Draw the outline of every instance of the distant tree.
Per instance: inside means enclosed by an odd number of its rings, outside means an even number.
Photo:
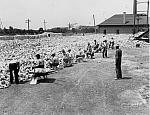
[[[68,32],[68,28],[64,27],[60,28],[61,27],[55,27],[57,28],[48,29],[47,32],[60,33],[67,33]]]
[[[43,28],[39,28],[39,32],[40,34],[44,33],[44,29]]]
[[[22,35],[23,34],[21,29],[16,29],[15,27],[14,32],[14,33],[18,35]]]
[[[75,28],[72,28],[72,32],[75,33],[76,29],[75,31]]]
[[[7,30],[4,26],[3,32],[4,30],[4,35],[8,35],[9,34],[8,29]]]
[[[13,30],[13,27],[11,26],[9,26],[9,30]]]
[[[60,28],[61,30],[60,34],[61,33],[66,33],[68,30],[68,28]]]
[[[0,28],[0,35],[4,35],[4,30]]]
[[[7,34],[12,35],[14,35],[14,33],[15,35],[14,30],[12,26],[9,26],[9,33]]]

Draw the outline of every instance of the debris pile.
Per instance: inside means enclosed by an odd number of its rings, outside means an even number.
[[[130,36],[132,35],[122,35],[124,34],[117,35],[113,35],[115,34],[110,35],[94,34],[95,35],[75,36],[54,36],[42,38],[39,37],[39,39],[22,39],[4,40],[0,40],[0,54],[1,52],[0,59],[0,88],[8,87],[9,85],[9,72],[8,65],[10,60],[14,59],[19,61],[21,65],[19,73],[20,77],[20,81],[26,81],[30,79],[32,75],[33,74],[29,74],[29,70],[30,72],[32,68],[32,61],[37,53],[39,53],[45,61],[46,63],[46,59],[50,57],[51,54],[55,52],[58,56],[60,51],[63,49],[67,50],[70,49],[72,50],[74,54],[78,51],[79,48],[85,49],[87,45],[88,41],[89,42],[92,44],[94,40],[98,40],[96,41],[100,44],[103,40],[107,40],[109,41],[113,36],[115,43],[115,44],[119,44],[122,47],[127,47],[131,48],[136,46],[137,43],[139,43],[141,47],[143,47],[148,45],[150,44],[140,41],[134,41]]]

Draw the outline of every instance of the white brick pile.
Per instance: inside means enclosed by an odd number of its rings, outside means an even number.
[[[79,48],[81,48],[85,49],[87,45],[88,41],[89,42],[93,45],[93,41],[96,40],[100,43],[104,40],[108,40],[109,41],[113,36],[115,43],[115,44],[119,44],[122,47],[126,47],[131,48],[135,47],[138,42],[141,46],[142,47],[149,46],[149,44],[142,41],[134,41],[131,36],[133,35],[122,35],[124,34],[116,35],[112,34],[108,35],[96,34],[92,35],[78,36],[61,36],[44,37],[47,35],[45,34],[40,38],[42,39],[24,39],[20,40],[20,39],[0,41],[0,54],[1,52],[0,59],[0,71],[1,75],[0,76],[6,76],[7,79],[9,77],[9,73],[7,73],[8,67],[8,59],[13,57],[12,56],[12,55],[16,58],[14,59],[20,60],[22,63],[20,73],[22,73],[22,77],[23,76],[26,76],[21,78],[25,80],[31,77],[27,73],[27,72],[30,68],[31,65],[29,64],[28,60],[32,60],[37,53],[41,54],[44,59],[48,57],[53,53],[56,52],[56,53],[63,49],[67,50],[70,49],[75,53],[77,52]]]

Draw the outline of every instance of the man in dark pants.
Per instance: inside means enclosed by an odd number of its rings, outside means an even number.
[[[102,49],[103,58],[107,58],[107,49],[108,47],[107,40],[104,40],[102,44],[103,51]]]
[[[114,49],[114,41],[112,37],[111,40],[109,44],[109,48]]]
[[[91,58],[92,59],[93,59],[94,53],[92,50],[92,47],[88,41],[88,43],[86,55],[88,59],[90,54]]]
[[[116,48],[115,60],[116,70],[116,75],[117,79],[122,79],[122,76],[121,65],[122,51],[119,47],[119,45],[117,45]]]
[[[13,83],[13,78],[14,80],[13,73],[14,71],[15,80],[16,84],[19,84],[18,76],[19,77],[18,73],[20,68],[19,64],[20,63],[14,60],[13,60],[9,63],[10,77],[10,83]]]

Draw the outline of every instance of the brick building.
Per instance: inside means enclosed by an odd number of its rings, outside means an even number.
[[[99,33],[108,34],[112,34],[110,33],[117,34],[124,34],[122,33],[132,34],[134,29],[134,15],[132,14],[126,14],[125,12],[122,14],[117,14],[113,16],[101,23],[102,24],[97,25],[98,27],[98,31]],[[135,30],[136,32],[141,31],[146,31],[149,26],[149,24],[147,24],[147,15],[143,14],[138,14],[136,19],[135,22],[135,26],[136,30]]]

